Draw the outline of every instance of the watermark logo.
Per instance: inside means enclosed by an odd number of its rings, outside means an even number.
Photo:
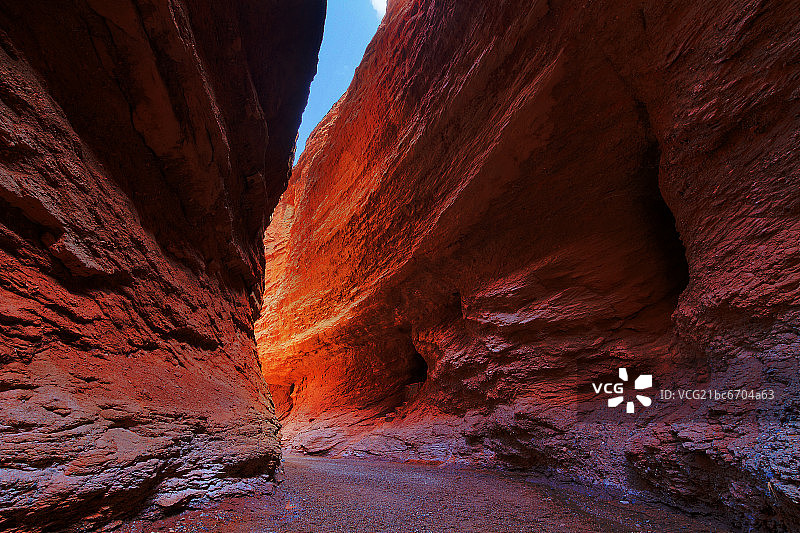
[[[602,393],[615,396],[608,399],[608,408],[616,408],[625,403],[627,413],[634,414],[636,407],[636,403],[632,398],[626,401],[625,389],[627,384],[629,387],[629,376],[626,368],[619,368],[618,371],[620,382],[612,383],[592,383],[592,387],[596,395]],[[652,374],[641,374],[634,380],[633,385],[634,391],[644,391],[653,387],[653,383]],[[652,399],[648,396],[644,394],[635,394],[635,400],[644,407],[649,407],[652,403]]]
[[[786,403],[778,400],[788,394],[785,384],[769,383],[762,374],[736,375],[737,382],[730,382],[731,376],[726,372],[714,373],[701,362],[684,361],[673,371],[660,374],[651,367],[628,359],[600,365],[576,364],[575,409],[577,420],[591,423],[601,421],[635,425],[643,422],[642,415],[651,421],[657,417],[665,417],[671,421],[705,421],[721,412],[737,417],[737,422],[758,424],[778,422],[797,421],[799,410],[786,411]]]

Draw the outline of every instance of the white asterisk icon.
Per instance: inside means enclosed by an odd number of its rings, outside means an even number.
[[[634,386],[634,390],[643,390],[652,387],[652,375],[642,374],[635,379]],[[613,398],[608,399],[608,405],[610,408],[614,408],[620,405],[624,400],[624,396],[620,395]],[[652,401],[650,397],[637,394],[636,398],[643,406],[647,407],[651,405]],[[619,378],[626,383],[629,379],[626,368],[619,368]],[[627,401],[626,406],[626,412],[630,414],[635,412],[635,403],[632,401]]]

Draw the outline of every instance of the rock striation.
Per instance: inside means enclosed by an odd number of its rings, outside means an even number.
[[[800,500],[797,357],[800,352],[800,90],[800,15],[793,3],[735,0],[718,2],[455,0],[394,0],[349,89],[313,133],[266,233],[266,279],[262,316],[257,326],[260,361],[283,417],[285,445],[308,454],[377,455],[413,461],[456,462],[522,468],[649,493],[684,507],[722,511],[738,525],[778,529],[800,527]],[[617,381],[619,369],[653,376],[652,403],[631,413],[612,411],[590,384]],[[660,390],[773,391],[762,400],[662,400]]]
[[[298,126],[316,64],[325,11],[324,1],[270,2],[50,0],[39,2],[5,1],[0,4],[0,528],[4,531],[63,531],[74,527],[89,528],[148,510],[176,510],[190,501],[246,491],[248,478],[271,474],[280,458],[275,414],[257,362],[253,332],[263,288],[263,230],[288,180]]]

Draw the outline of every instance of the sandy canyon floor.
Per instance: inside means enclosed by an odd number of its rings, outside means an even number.
[[[516,473],[353,459],[333,459],[289,456],[284,459],[285,481],[273,492],[266,490],[252,497],[229,499],[204,509],[186,512],[155,523],[139,521],[122,526],[123,533],[175,532],[265,533],[334,532],[665,532],[721,532],[730,530],[703,517],[692,517],[658,505],[612,494],[571,487],[549,485]]]

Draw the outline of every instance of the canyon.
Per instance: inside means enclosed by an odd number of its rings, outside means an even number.
[[[777,530],[800,528],[800,445],[797,415],[800,308],[800,160],[796,146],[800,122],[800,18],[795,5],[748,0],[717,2],[614,2],[394,0],[347,92],[311,135],[265,236],[267,278],[262,315],[256,327],[261,364],[282,422],[285,447],[311,455],[380,457],[403,461],[528,469],[554,477],[654,494],[675,506],[724,514],[738,527]],[[590,385],[618,380],[619,372],[652,375],[651,398],[632,414],[611,410]],[[657,397],[661,391],[704,390],[711,397],[669,402]],[[746,399],[719,400],[720,392],[745,390]]]
[[[365,457],[416,464],[389,467],[395,480],[410,472],[454,487],[452,467],[523,471],[501,484],[550,495],[550,489],[525,486],[525,477],[592,487],[718,518],[741,530],[790,531],[800,529],[800,368],[800,12],[794,2],[751,0],[691,1],[389,0],[387,12],[346,93],[317,127],[293,168],[295,144],[323,34],[326,1],[98,0],[4,1],[0,7],[0,529],[11,533],[113,529],[255,495],[275,480],[283,453],[328,456],[288,462],[301,478],[288,484],[297,496],[323,472],[344,500],[349,479],[381,479],[381,468]],[[612,500],[597,513],[569,512],[572,521],[634,527]],[[382,514],[363,493],[358,505]],[[627,390],[652,375],[652,387]],[[323,502],[326,486],[308,490]]]
[[[259,312],[264,273],[263,232],[289,176],[297,129],[315,70],[325,14],[324,1],[264,2],[61,0],[0,3],[0,374],[0,531],[63,531],[80,526],[84,531],[139,514],[169,512],[192,502],[248,492],[250,479],[272,474],[280,460],[278,427],[256,358],[253,323]]]

